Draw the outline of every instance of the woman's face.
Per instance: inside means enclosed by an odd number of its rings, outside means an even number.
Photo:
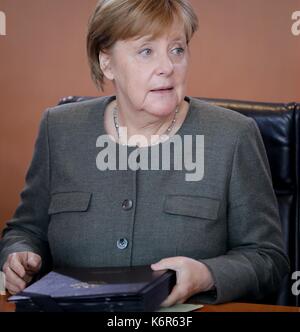
[[[142,38],[116,42],[109,55],[105,55],[103,60],[107,65],[103,71],[106,77],[113,80],[115,87],[118,100],[120,104],[128,109],[138,111],[143,110],[157,116],[163,116],[168,114],[174,110],[183,100],[185,96],[188,61],[189,57],[187,43],[183,26],[174,24],[170,32],[151,40],[147,36]]]

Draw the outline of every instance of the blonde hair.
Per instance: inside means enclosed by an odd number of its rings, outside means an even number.
[[[88,24],[87,43],[87,53],[91,72],[91,76],[97,87],[103,90],[104,84],[104,75],[100,67],[99,60],[99,53],[107,51],[119,40],[123,40],[150,35],[154,38],[161,35],[172,26],[173,22],[177,19],[183,22],[187,41],[188,44],[194,33],[198,28],[198,18],[190,4],[185,0],[100,0],[91,16]]]

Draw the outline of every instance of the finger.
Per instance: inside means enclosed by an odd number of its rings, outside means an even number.
[[[30,272],[28,271],[35,273],[39,271],[41,267],[41,258],[40,256],[33,253],[28,253],[26,265],[27,265],[27,271]]]
[[[24,267],[22,263],[20,262],[22,261],[19,256],[15,255],[13,255],[11,259],[9,261],[9,265],[10,269],[12,269],[19,277],[23,279],[26,275],[26,272]]]
[[[16,275],[26,283],[26,286],[30,281],[31,283],[31,281],[33,277],[33,275],[31,275],[28,273],[25,274],[22,278],[15,272],[13,268],[10,268]]]
[[[181,288],[177,286],[179,285],[175,285],[173,288],[172,292],[169,295],[161,304],[162,307],[169,307],[176,304],[177,303],[179,303],[179,301],[184,300],[184,297],[181,290],[179,289]]]
[[[33,275],[32,275],[27,272],[23,279],[25,281],[26,285],[30,283],[32,281],[33,277]]]
[[[5,274],[6,280],[6,284],[7,284],[11,285],[14,289],[18,291],[18,292],[22,290],[26,287],[26,282],[22,279],[12,270],[11,270],[9,266],[6,270]]]
[[[6,282],[6,288],[11,295],[15,295],[15,294],[19,293],[19,291],[17,287],[8,282]]]
[[[188,297],[186,297],[176,302],[179,304],[183,304],[189,299],[189,295]]]
[[[171,269],[175,271],[179,271],[181,268],[182,262],[180,257],[171,257],[169,258],[165,258],[156,263],[152,264],[151,263],[151,268],[154,270]]]
[[[8,261],[8,265],[10,269],[14,272],[22,279],[27,283],[28,283],[32,280],[32,276],[26,272],[26,271],[22,263],[21,262],[23,261],[21,257],[17,254],[13,254]]]

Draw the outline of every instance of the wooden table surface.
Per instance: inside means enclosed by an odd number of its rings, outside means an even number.
[[[256,304],[250,303],[225,303],[227,304],[213,305],[203,305],[205,306],[203,308],[198,311],[202,312],[296,312],[300,313],[300,307],[283,306],[271,305]]]
[[[296,312],[300,313],[300,307],[289,307],[285,306],[267,305],[258,304],[240,303],[226,303],[228,304],[212,305],[203,305],[205,306],[197,311],[202,312]],[[11,303],[7,302],[7,296],[0,296],[0,312],[15,312],[15,305]]]

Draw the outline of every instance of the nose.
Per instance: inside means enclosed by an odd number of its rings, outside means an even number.
[[[162,76],[169,76],[173,73],[174,69],[174,65],[172,61],[172,60],[168,54],[160,54],[158,58],[157,70],[156,71],[158,75]]]

